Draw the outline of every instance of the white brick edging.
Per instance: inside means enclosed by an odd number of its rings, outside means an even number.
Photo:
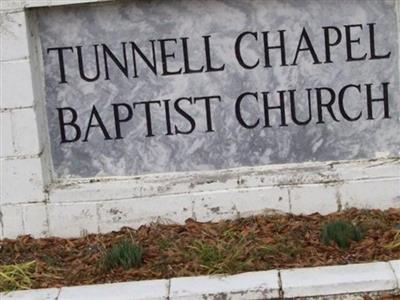
[[[303,268],[291,270],[285,270],[281,271],[282,288],[285,297],[291,298],[294,297],[306,297],[320,295],[331,295],[370,292],[396,290],[398,286],[396,277],[389,263],[383,262],[375,262],[377,263],[354,264],[350,265],[307,268]]]
[[[277,270],[266,271],[245,273],[229,276],[206,276],[192,277],[174,278],[170,280],[170,292],[168,296],[170,300],[186,300],[219,299],[263,299],[278,298],[280,293],[279,278],[279,274]]]
[[[8,293],[0,293],[0,300],[78,300],[83,299],[109,300],[156,300],[160,299],[179,300],[229,299],[233,300],[242,299],[267,299],[330,296],[386,292],[400,293],[400,260],[394,261],[306,268],[252,272],[228,276],[219,275],[215,276],[207,276],[189,277],[107,284],[46,289],[19,291]]]

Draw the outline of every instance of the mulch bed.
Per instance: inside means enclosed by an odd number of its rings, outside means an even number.
[[[163,278],[223,273],[233,274],[242,272],[283,268],[319,266],[400,259],[400,247],[391,248],[387,247],[393,240],[399,230],[400,216],[400,209],[390,209],[386,211],[351,209],[325,216],[314,214],[308,216],[278,215],[259,216],[215,223],[200,223],[190,219],[183,225],[167,225],[153,224],[149,226],[143,226],[136,230],[124,228],[120,231],[107,234],[89,235],[85,237],[72,239],[51,238],[35,239],[25,235],[15,240],[0,240],[0,265],[36,261],[36,269],[33,280],[33,288],[42,288]],[[126,270],[122,268],[104,270],[99,263],[105,250],[117,242],[126,238],[133,239],[143,247],[143,261],[142,266]],[[320,234],[323,224],[330,220],[348,220],[362,228],[365,236],[360,242],[352,242],[348,249],[341,249],[334,244],[326,245],[321,241]]]

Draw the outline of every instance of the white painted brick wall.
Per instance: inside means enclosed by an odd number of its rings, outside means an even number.
[[[400,159],[393,159],[381,160],[379,159],[375,161],[368,161],[368,167],[365,166],[365,164],[361,164],[358,162],[343,163],[335,164],[334,168],[336,172],[340,173],[340,180],[342,181],[367,180],[373,178],[379,177],[380,179],[391,178],[400,176]],[[379,176],[377,176],[377,168],[379,168]]]
[[[21,234],[29,233],[35,236],[42,236],[48,231],[42,224],[47,222],[47,215],[45,211],[43,202],[45,198],[43,180],[43,171],[40,156],[41,148],[39,144],[39,138],[34,106],[33,84],[30,66],[28,40],[25,12],[20,11],[7,11],[0,14],[1,33],[0,56],[0,95],[1,137],[0,166],[1,171],[0,184],[1,237],[14,238]],[[38,203],[25,206],[24,203]],[[4,1],[0,4],[3,8]]]
[[[265,188],[252,188],[244,189],[203,193],[195,196],[194,213],[198,221],[218,221],[224,219],[230,219],[240,217],[247,217],[259,213],[269,214],[273,212],[289,212],[289,196],[287,189],[278,187],[267,187]]]
[[[0,113],[1,119],[0,118],[1,126],[1,152],[0,157],[24,156],[31,155],[38,155],[41,151],[39,144],[38,132],[36,119],[34,110],[31,107],[26,109],[7,110]]]
[[[15,238],[20,235],[25,233],[22,214],[23,208],[21,205],[2,205],[0,208],[2,220],[3,228],[3,237],[11,238]]]
[[[29,158],[25,159],[1,159],[1,186],[0,203],[1,205],[8,204],[13,204],[35,202],[39,202],[44,200],[41,163],[39,158]]]
[[[35,113],[32,108],[26,109],[11,110],[12,129],[14,141],[15,151],[15,155],[19,156],[34,155],[39,154],[41,150],[39,144],[38,130],[37,125]]]
[[[172,223],[182,223],[187,219],[193,217],[193,206],[194,204],[192,195],[185,194],[187,195],[180,195],[156,197],[109,201],[98,204],[99,228],[101,232],[105,232],[113,230],[117,230],[124,226],[128,226],[136,228],[140,226],[151,222]]]
[[[2,29],[0,33],[2,45],[1,46],[0,57],[0,61],[10,61],[15,60],[26,59],[29,55],[27,36],[26,25],[25,13],[21,11],[19,12],[0,12],[0,23]],[[3,8],[9,1],[0,1],[1,8]]]
[[[0,206],[0,211],[2,215],[2,222],[0,222],[3,226],[1,234],[4,234],[4,237],[15,238],[20,235],[25,234],[29,234],[35,237],[42,237],[48,235],[47,212],[47,206],[43,203],[36,203],[34,204],[6,205]]]
[[[24,233],[32,235],[34,237],[42,237],[48,235],[49,230],[48,226],[47,213],[47,205],[44,203],[36,203],[30,204],[23,205],[23,209],[22,213],[24,228]]]
[[[97,207],[95,203],[78,203],[68,204],[49,204],[47,208],[48,218],[49,234],[50,236],[71,237],[83,236],[89,233],[98,233],[98,222]]]
[[[11,108],[28,107],[32,107],[34,99],[33,93],[31,72],[30,68],[30,64],[28,59],[24,59],[22,60],[14,61],[0,62],[1,74],[1,84],[2,88],[1,93],[1,109]]]
[[[15,148],[13,144],[12,124],[11,119],[11,114],[8,110],[4,112],[0,112],[0,131],[1,129],[0,157],[2,157],[11,156],[15,154]]]
[[[167,194],[163,196],[139,197],[117,200],[97,200],[102,191],[100,187],[97,191],[91,189],[92,193],[91,201],[84,202],[68,201],[68,193],[63,193],[62,202],[54,202],[54,194],[50,193],[49,203],[38,206],[35,211],[31,212],[32,218],[28,213],[31,209],[23,209],[24,217],[22,221],[33,226],[17,227],[21,229],[21,233],[31,233],[35,235],[53,235],[67,237],[79,236],[86,233],[107,232],[126,226],[137,228],[141,225],[156,221],[164,223],[182,223],[188,218],[193,218],[199,221],[217,221],[223,219],[262,213],[270,213],[272,209],[279,212],[308,213],[316,212],[327,213],[337,211],[341,206],[367,208],[399,207],[398,201],[390,202],[390,199],[398,199],[400,195],[398,189],[399,177],[392,178],[372,180],[349,181],[345,185],[341,182],[331,185],[320,184],[238,189],[232,188],[224,190],[222,182],[219,191],[196,193]],[[115,199],[120,199],[119,190],[114,181],[113,186]],[[71,198],[77,195],[73,184],[66,188],[71,192]],[[380,174],[379,169],[384,168],[385,162],[376,168],[376,177]],[[129,180],[123,180],[121,187],[129,184]],[[61,186],[52,187],[60,191],[65,188]],[[365,163],[360,163],[366,168],[374,168]],[[106,187],[108,181],[102,181]]]
[[[343,208],[350,207],[354,207],[362,209],[373,209],[371,208],[387,209],[391,207],[400,207],[400,178],[392,178],[394,179],[376,180],[368,180],[356,182],[347,182],[340,186],[339,189],[341,200]]]
[[[290,188],[290,202],[291,206],[290,211],[295,214],[308,214],[318,212],[322,214],[326,214],[334,212],[338,210],[338,185],[336,184],[331,185],[317,184],[311,185],[305,185],[297,187]]]

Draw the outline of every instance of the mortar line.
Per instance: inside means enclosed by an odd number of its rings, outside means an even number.
[[[63,288],[59,288],[58,291],[57,295],[55,299],[56,300],[58,300],[61,293],[61,289]]]
[[[167,300],[170,300],[171,284],[171,278],[168,279],[167,288]]]
[[[281,271],[280,269],[276,270],[278,271],[278,281],[279,291],[279,295],[280,299],[284,299],[284,294],[282,282]]]
[[[395,279],[396,285],[396,289],[400,289],[399,282],[399,278],[397,278],[396,273],[391,263],[389,262],[391,261],[387,262],[389,265],[390,269],[391,269]]]

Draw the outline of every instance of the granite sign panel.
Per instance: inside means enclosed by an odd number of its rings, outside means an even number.
[[[122,176],[167,172],[209,170],[258,165],[372,158],[378,155],[398,155],[400,146],[399,97],[398,32],[394,1],[370,0],[324,0],[184,0],[162,1],[116,1],[99,5],[76,6],[41,9],[37,12],[45,75],[46,107],[54,173],[59,178],[73,177]]]

